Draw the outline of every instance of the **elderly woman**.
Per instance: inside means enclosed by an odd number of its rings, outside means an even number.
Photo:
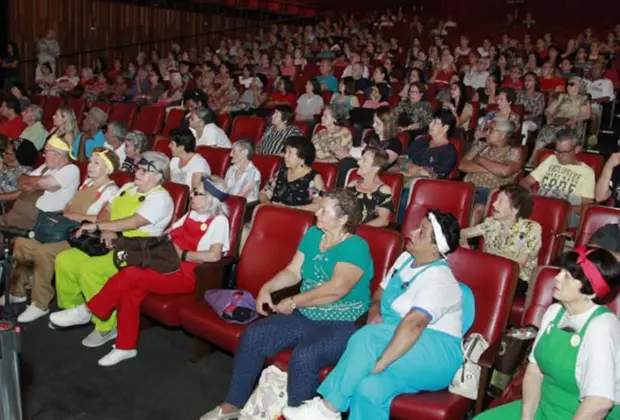
[[[191,112],[189,119],[189,127],[195,135],[196,141],[196,146],[207,146],[227,148],[231,148],[231,143],[227,135],[221,128],[217,126],[217,119],[215,113],[207,108],[201,107]]]
[[[373,272],[373,264],[368,245],[365,241],[354,233],[361,217],[359,205],[354,194],[348,191],[338,190],[325,196],[317,213],[317,224],[306,232],[290,264],[261,288],[257,298],[257,311],[266,316],[264,305],[276,313],[249,326],[244,333],[235,356],[235,366],[229,391],[224,403],[203,416],[200,420],[220,420],[236,418],[249,398],[255,383],[267,359],[285,348],[293,348],[288,377],[288,405],[294,407],[315,395],[319,382],[319,373],[321,369],[334,363],[340,358],[348,340],[356,330],[355,321],[368,310],[370,301],[369,287]],[[274,304],[271,297],[271,293],[301,283],[300,293]]]
[[[455,216],[437,211],[429,211],[416,230],[410,232],[405,252],[398,258],[374,295],[366,325],[352,336],[338,364],[317,390],[324,398],[317,397],[298,408],[284,407],[283,414],[287,420],[314,420],[341,419],[340,413],[350,410],[350,420],[388,420],[391,401],[399,394],[442,390],[450,384],[463,359],[461,340],[474,320],[474,299],[471,290],[457,281],[445,257],[459,246],[459,226]]]
[[[542,243],[541,235],[543,230],[538,223],[529,219],[534,205],[533,198],[527,190],[516,184],[509,184],[500,187],[499,194],[492,207],[492,215],[479,224],[461,231],[461,246],[468,247],[468,239],[478,237],[484,237],[484,252],[508,258],[518,263],[520,267],[520,273],[515,295],[519,297],[525,297],[532,274],[538,263],[538,256]]]
[[[372,147],[367,147],[363,152],[357,173],[361,177],[347,184],[347,188],[355,193],[362,208],[362,218],[361,223],[366,224],[371,226],[384,227],[388,225],[390,221],[390,217],[394,210],[392,191],[391,187],[383,183],[380,176],[388,162],[388,156],[386,151]]]
[[[558,302],[551,305],[544,315],[531,353],[523,382],[523,399],[496,408],[475,417],[480,420],[553,419],[617,419],[620,414],[620,321],[602,302],[620,278],[619,266],[614,256],[605,249],[579,247],[563,255],[560,265],[561,271],[556,275],[552,298]]]
[[[97,363],[102,366],[111,366],[123,361],[137,356],[137,344],[139,332],[140,306],[142,300],[151,293],[160,295],[183,294],[191,293],[195,286],[195,269],[198,264],[219,261],[224,253],[229,250],[229,233],[228,208],[225,203],[227,196],[223,179],[204,176],[195,182],[192,192],[191,207],[190,211],[173,224],[169,234],[181,261],[181,270],[171,274],[163,274],[149,268],[144,269],[136,266],[126,267],[111,277],[99,292],[86,303],[56,314],[56,320],[62,319],[64,326],[87,324],[93,315],[101,319],[106,319],[112,316],[115,308],[118,312],[118,333],[114,348]]]
[[[164,154],[157,152],[145,152],[137,165],[134,182],[126,184],[120,190],[105,206],[101,215],[93,222],[83,224],[75,236],[79,236],[84,232],[101,231],[101,239],[111,250],[120,232],[125,237],[148,237],[161,235],[172,219],[174,204],[169,194],[161,184],[169,177],[169,160]],[[76,248],[60,252],[55,261],[56,288],[59,307],[68,309],[77,307],[89,300],[100,291],[110,277],[119,272],[113,262],[113,253],[92,257]],[[116,338],[116,317],[114,314],[105,321],[94,316],[95,329],[81,342],[85,347],[98,347]],[[50,315],[51,325],[61,327],[72,324],[75,311],[61,311]]]
[[[348,116],[348,114],[344,106],[340,104],[326,105],[323,112],[321,124],[324,128],[320,130],[311,138],[316,150],[316,160],[320,162],[327,162],[332,163],[338,161],[337,155],[348,154],[353,144],[353,138],[350,130],[344,125]]]
[[[591,107],[590,102],[585,94],[580,93],[581,82],[580,78],[575,77],[568,81],[566,93],[559,94],[557,98],[550,103],[545,111],[545,115],[547,122],[540,130],[535,145],[534,151],[531,156],[533,160],[536,151],[555,141],[556,134],[563,128],[576,128],[579,143],[583,142],[585,130],[585,122],[589,120],[591,116]]]
[[[519,115],[512,109],[512,105],[516,102],[516,94],[513,89],[503,87],[498,90],[497,99],[496,98],[498,110],[495,112],[488,112],[484,117],[479,119],[478,126],[475,132],[476,139],[486,138],[488,127],[493,120],[500,119],[507,119],[517,126],[519,126]]]
[[[135,164],[140,160],[142,152],[145,152],[148,144],[148,140],[145,134],[138,130],[128,132],[125,138],[125,152],[126,156],[124,161],[120,170],[124,172],[133,173],[135,172]]]
[[[17,139],[7,143],[2,154],[2,161],[0,161],[0,202],[8,201],[17,199],[20,195],[18,179],[23,175],[27,174],[31,171],[33,166],[37,163],[38,155],[36,147],[28,140]]]
[[[42,243],[35,239],[18,238],[15,243],[13,254],[16,265],[11,291],[11,295],[18,297],[26,297],[25,287],[29,282],[29,266],[33,267],[34,273],[33,277],[30,304],[18,318],[18,322],[23,323],[32,322],[49,313],[49,305],[54,295],[54,289],[52,282],[54,275],[54,263],[56,256],[62,252],[71,248],[67,241],[48,243]],[[108,176],[119,168],[119,159],[114,152],[101,148],[97,148],[88,162],[88,177],[81,186],[75,196],[64,208],[63,216],[74,222],[76,227],[83,222],[95,222],[103,207],[119,190],[114,182]]]
[[[301,134],[298,127],[293,124],[295,114],[291,107],[284,105],[277,105],[271,117],[271,124],[266,129],[262,137],[257,146],[257,153],[262,154],[282,154],[284,148],[284,144],[287,139],[292,136],[300,136]]]
[[[276,175],[264,188],[259,195],[260,203],[276,203],[281,205],[315,211],[315,200],[324,189],[324,183],[320,174],[311,166],[315,159],[315,148],[309,140],[301,136],[292,136],[287,139],[285,144],[284,163]]]
[[[407,99],[400,102],[395,109],[398,119],[399,131],[407,131],[412,139],[419,135],[423,134],[427,131],[429,122],[431,121],[434,111],[432,105],[424,99],[426,91],[426,86],[422,83],[417,82],[410,85]]]
[[[172,130],[171,135],[170,149],[173,157],[170,161],[170,177],[171,181],[191,187],[194,174],[199,173],[210,174],[211,172],[209,165],[205,159],[200,154],[195,152],[196,148],[196,139],[190,130],[180,128]]]
[[[225,176],[227,194],[245,197],[248,202],[253,202],[258,200],[261,180],[261,173],[251,161],[254,152],[252,144],[249,140],[242,139],[235,142],[232,146],[230,155],[232,164],[228,169]]]

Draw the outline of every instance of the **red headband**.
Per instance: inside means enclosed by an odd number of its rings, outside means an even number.
[[[610,287],[604,279],[599,270],[595,267],[593,263],[586,258],[591,253],[595,251],[596,249],[586,250],[586,247],[582,246],[575,249],[579,256],[576,261],[581,267],[586,277],[589,281],[595,294],[598,298],[604,298],[610,291]]]

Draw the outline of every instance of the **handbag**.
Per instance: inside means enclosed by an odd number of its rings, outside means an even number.
[[[167,234],[157,237],[120,237],[115,244],[113,259],[115,265],[119,271],[128,266],[136,266],[144,269],[149,268],[164,274],[170,274],[180,270],[180,259],[173,243]]]
[[[40,211],[38,214],[33,231],[36,240],[44,244],[61,242],[69,239],[71,230],[75,229],[80,224],[64,216],[60,213],[53,213]]]
[[[495,364],[494,369],[504,374],[511,376],[515,373],[517,369],[526,358],[534,342],[536,335],[536,328],[532,327],[518,329],[514,328],[509,330],[502,338],[497,362]]]
[[[463,340],[461,344],[463,353],[463,364],[457,371],[449,387],[449,391],[453,393],[473,400],[477,399],[481,371],[481,367],[477,364],[481,356],[489,346],[488,342],[481,334],[473,333]]]
[[[261,374],[258,385],[241,411],[239,420],[254,420],[258,419],[271,420],[277,420],[281,415],[282,410],[287,404],[288,397],[287,392],[287,374],[274,365],[271,365],[264,369]]]
[[[93,232],[91,233],[85,232],[79,237],[75,237],[74,233],[77,229],[71,230],[71,232],[67,240],[70,246],[79,250],[91,257],[102,256],[107,254],[111,251],[101,239],[100,232]]]

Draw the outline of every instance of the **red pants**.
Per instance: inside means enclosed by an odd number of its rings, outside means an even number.
[[[134,266],[125,268],[109,279],[101,291],[90,300],[87,305],[91,312],[100,319],[106,319],[110,317],[113,311],[117,309],[117,337],[115,345],[117,349],[127,350],[136,349],[139,334],[140,312],[140,306],[143,299],[150,293],[161,294],[180,294],[191,293],[195,287],[195,276],[194,272],[195,264],[182,262],[180,271],[172,274],[166,275],[151,269],[142,269]]]

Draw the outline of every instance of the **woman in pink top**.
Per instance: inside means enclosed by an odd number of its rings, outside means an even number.
[[[373,86],[371,92],[368,99],[367,99],[362,106],[364,108],[376,109],[383,106],[389,106],[388,100],[389,94],[389,89],[386,83],[379,83]]]
[[[297,71],[292,55],[289,53],[287,53],[284,58],[283,63],[280,67],[281,77],[289,77],[291,81],[294,79]]]

